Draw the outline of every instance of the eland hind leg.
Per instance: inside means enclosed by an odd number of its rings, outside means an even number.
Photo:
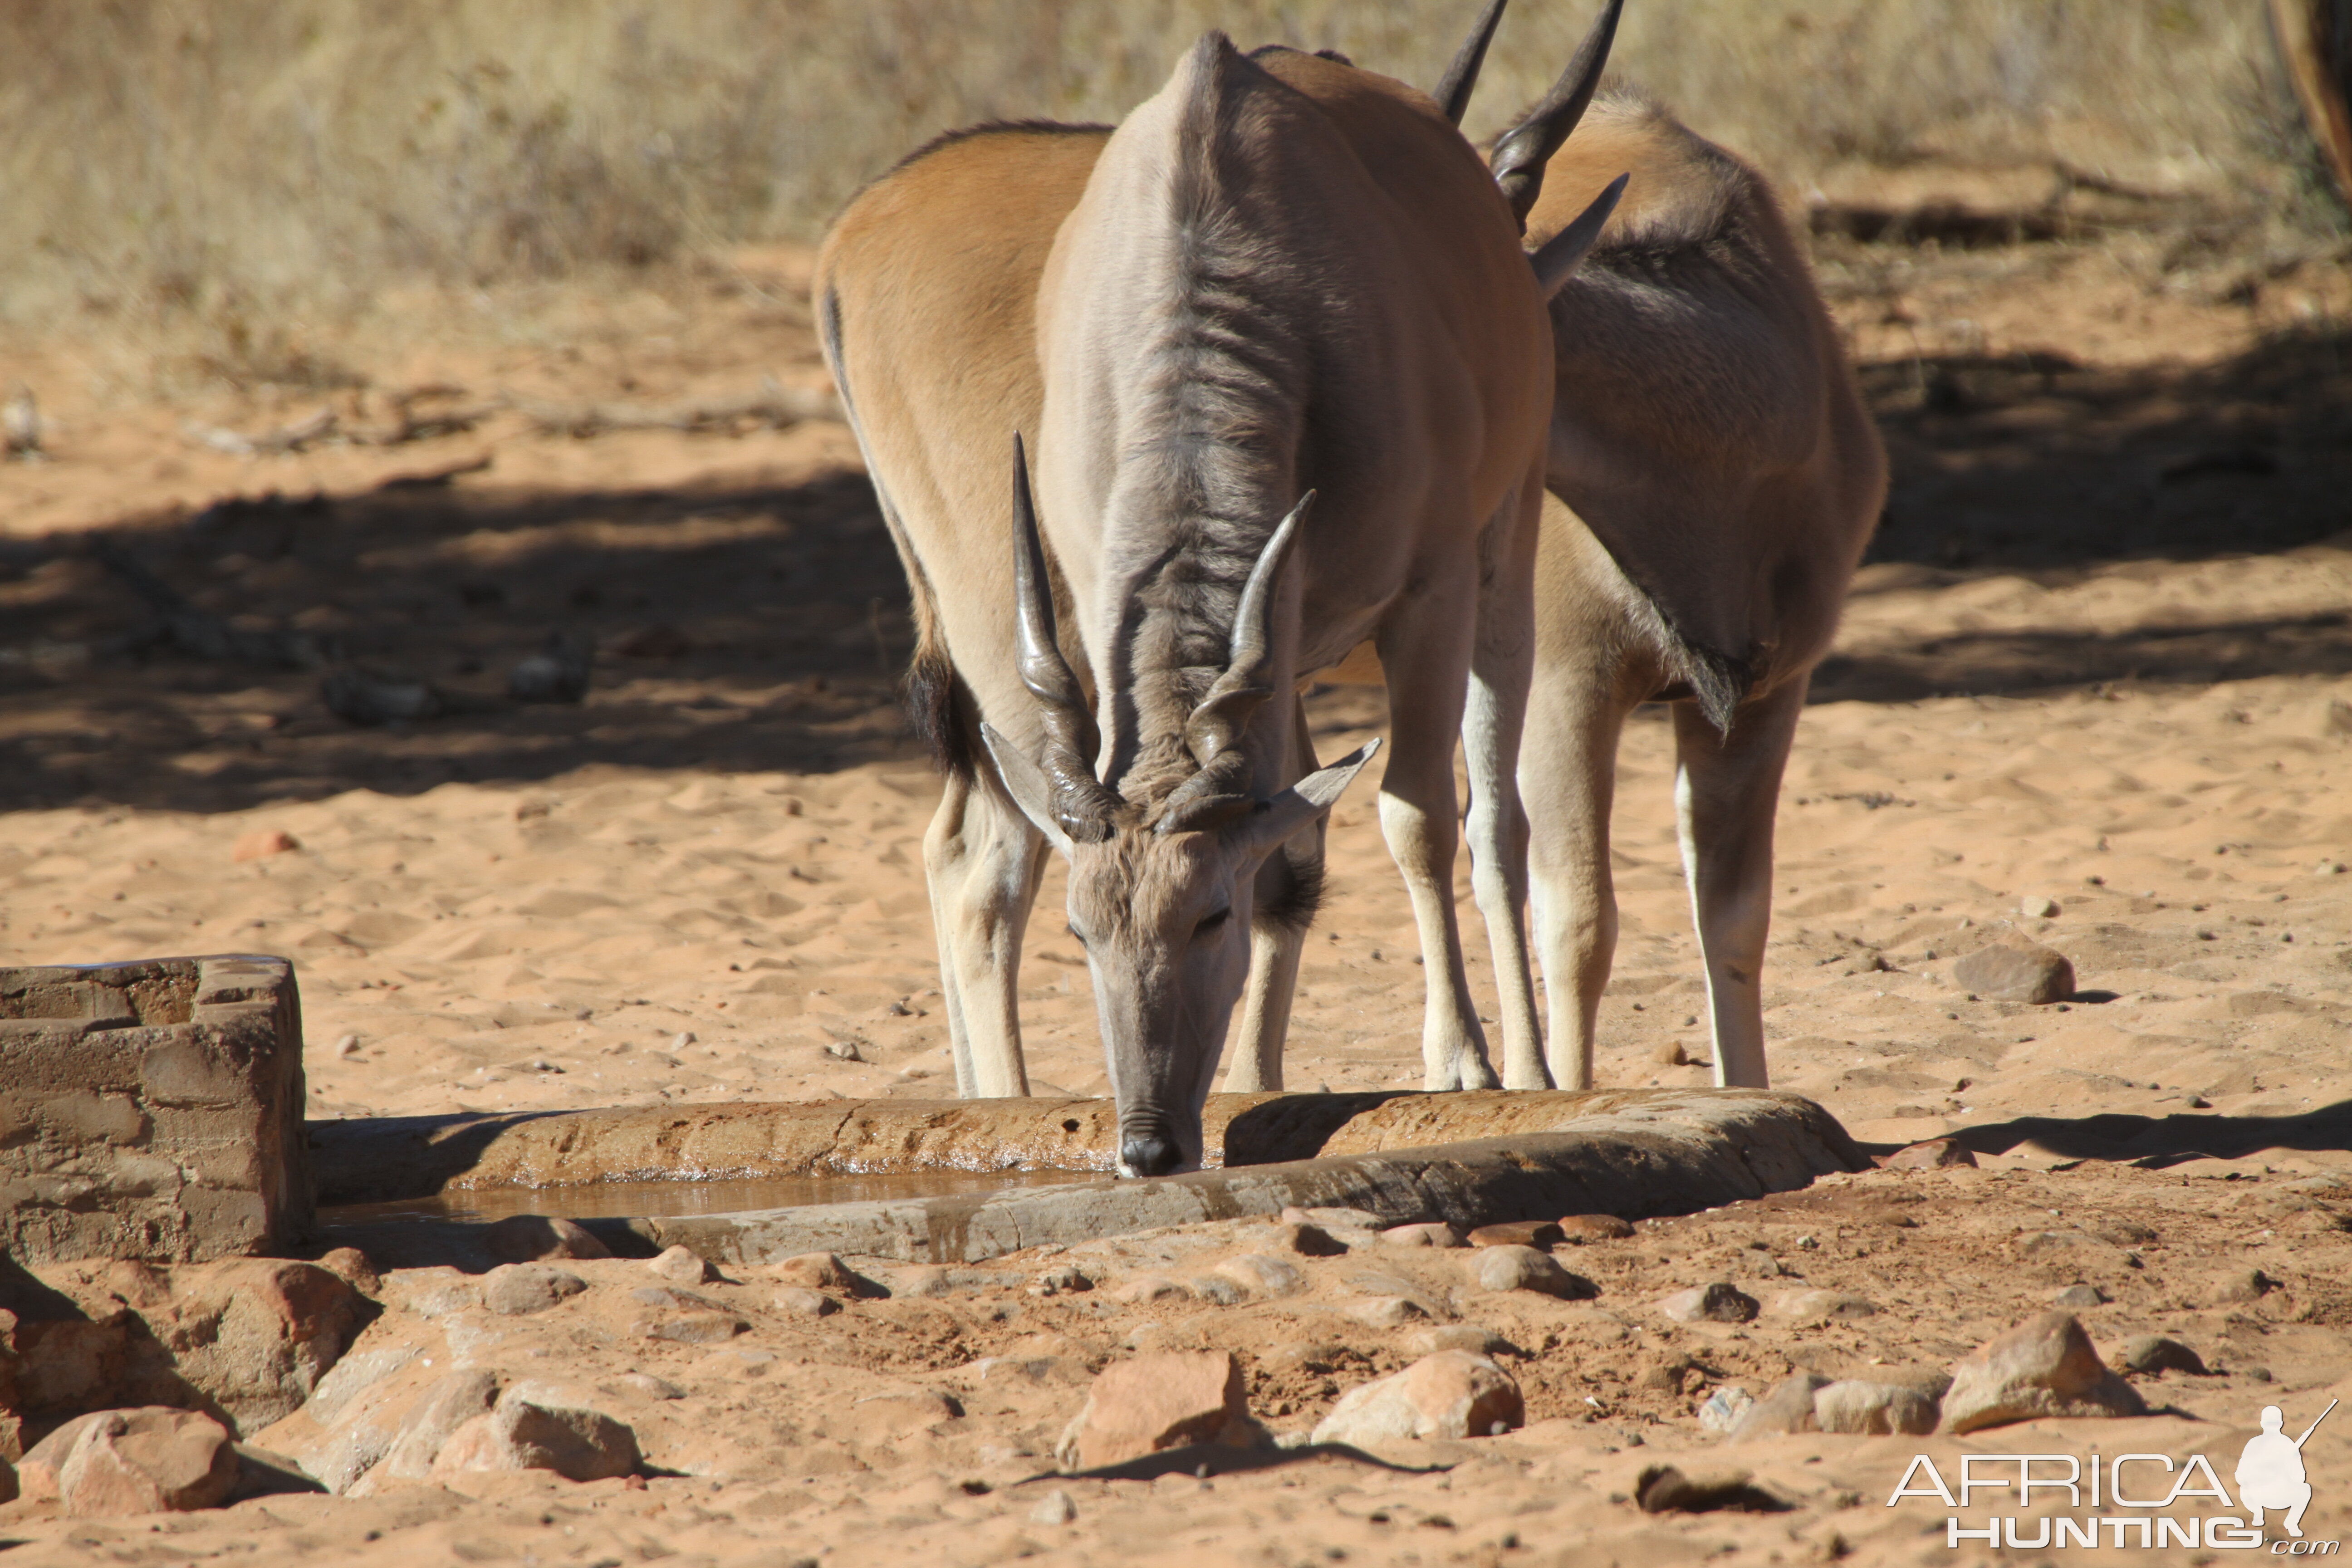
[[[1619,922],[1608,848],[1616,754],[1625,716],[1631,709],[1613,671],[1579,658],[1546,663],[1539,670],[1526,720],[1518,780],[1531,827],[1528,856],[1537,936],[1546,985],[1549,1034],[1546,1047],[1550,1075],[1558,1088],[1592,1089],[1598,1007],[1611,971]]]
[[[1719,735],[1691,702],[1674,704],[1677,745],[1675,800],[1680,841],[1708,991],[1717,1085],[1769,1088],[1760,999],[1760,978],[1769,924],[1774,827],[1781,777],[1810,681],[1802,676],[1736,710],[1729,736]]]
[[[1453,871],[1459,830],[1453,755],[1464,712],[1472,628],[1465,612],[1475,600],[1475,583],[1431,584],[1406,602],[1376,640],[1390,702],[1391,745],[1379,795],[1380,822],[1414,911],[1425,971],[1424,1083],[1429,1090],[1497,1088],[1469,987],[1455,909]]]
[[[1554,1087],[1542,1054],[1525,921],[1528,900],[1528,823],[1516,779],[1534,658],[1534,575],[1542,479],[1540,468],[1500,509],[1482,539],[1478,618],[1462,736],[1470,791],[1466,832],[1472,854],[1473,889],[1486,923],[1504,1035],[1504,1088],[1517,1090]]]
[[[1044,841],[991,777],[951,772],[923,844],[959,1095],[964,1098],[1026,1097],[1029,1090],[1019,1032],[1017,979],[1023,937],[1043,869]]]

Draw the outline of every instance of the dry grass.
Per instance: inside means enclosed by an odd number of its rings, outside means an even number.
[[[1213,24],[1240,39],[1344,48],[1363,64],[1426,83],[1475,9],[1469,0],[711,0],[671,5],[588,0],[14,0],[0,15],[0,323],[39,329],[93,312],[136,330],[199,324],[215,362],[231,374],[331,380],[304,349],[306,322],[348,313],[411,279],[468,287],[649,263],[756,237],[813,237],[850,191],[935,131],[992,115],[1113,119],[1159,83],[1184,43]],[[2223,0],[1634,0],[1617,49],[1618,66],[1669,99],[1692,123],[1799,183],[1853,161],[1892,164],[1934,156],[2010,163],[2058,158],[2166,184],[2290,196],[2288,121],[2258,6]],[[1493,129],[1564,60],[1592,11],[1590,0],[1519,0],[1490,64],[1471,129]]]

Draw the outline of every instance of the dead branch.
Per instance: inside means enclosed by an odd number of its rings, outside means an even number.
[[[333,648],[305,633],[283,629],[254,629],[236,626],[224,618],[200,609],[111,541],[100,540],[92,547],[95,557],[142,597],[157,618],[153,625],[121,640],[124,652],[167,646],[193,658],[275,668],[304,670],[325,668],[334,658]]]
[[[829,391],[783,385],[770,378],[759,393],[743,398],[657,407],[632,405],[566,405],[517,398],[511,403],[541,434],[586,438],[614,432],[635,430],[666,430],[694,434],[737,434],[751,428],[782,429],[810,419],[841,419],[843,414],[839,399]]]

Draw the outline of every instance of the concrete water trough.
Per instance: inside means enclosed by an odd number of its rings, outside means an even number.
[[[1107,1176],[1113,1108],[1101,1100],[734,1105],[313,1124],[311,1150],[329,1234],[390,1261],[461,1241],[466,1230],[504,1214],[527,1212],[572,1216],[617,1253],[646,1253],[680,1243],[715,1262],[755,1263],[817,1251],[932,1263],[974,1263],[1046,1242],[1068,1244],[1199,1221],[1277,1214],[1286,1206],[1360,1208],[1391,1224],[1438,1219],[1466,1227],[1501,1220],[1598,1212],[1632,1217],[1685,1213],[1806,1185],[1816,1176],[1867,1165],[1844,1130],[1821,1107],[1798,1096],[1748,1090],[1649,1089],[1591,1092],[1213,1096],[1207,1123],[1213,1168],[1183,1176],[1126,1182]]]

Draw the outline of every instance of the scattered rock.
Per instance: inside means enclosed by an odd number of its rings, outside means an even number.
[[[1628,1221],[1614,1215],[1592,1214],[1564,1216],[1558,1223],[1564,1238],[1568,1243],[1580,1245],[1601,1241],[1631,1238],[1635,1233],[1634,1228]]]
[[[468,1422],[487,1415],[497,1403],[500,1388],[496,1375],[484,1368],[450,1373],[434,1384],[405,1415],[385,1455],[381,1468],[387,1476],[400,1479],[420,1479],[431,1474],[437,1457],[453,1434]]]
[[[1131,1306],[1189,1300],[1192,1294],[1189,1289],[1172,1279],[1158,1275],[1146,1275],[1134,1278],[1116,1292],[1116,1299]]]
[[[27,1501],[56,1500],[59,1496],[59,1472],[82,1432],[105,1413],[98,1412],[76,1416],[62,1423],[16,1461],[16,1477],[21,1500]]]
[[[482,1303],[491,1311],[507,1316],[530,1315],[551,1309],[562,1300],[587,1289],[587,1283],[577,1275],[541,1263],[522,1263],[498,1266],[481,1279]]]
[[[1342,1310],[1351,1319],[1375,1328],[1396,1328],[1410,1322],[1426,1321],[1430,1315],[1421,1303],[1412,1298],[1403,1296],[1377,1296],[1349,1304]]]
[[[1704,1376],[1687,1355],[1676,1353],[1664,1356],[1643,1369],[1635,1378],[1636,1387],[1679,1396],[1694,1380],[1703,1380]]]
[[[1743,1386],[1727,1384],[1714,1390],[1699,1408],[1696,1418],[1702,1429],[1720,1433],[1728,1433],[1756,1403],[1755,1399]]]
[[[1469,1324],[1433,1325],[1410,1337],[1405,1347],[1411,1354],[1425,1356],[1446,1351],[1460,1351],[1482,1357],[1492,1357],[1507,1353],[1517,1353],[1517,1347],[1506,1338],[1480,1326]]]
[[[2257,1268],[2241,1271],[2234,1271],[2225,1277],[2215,1293],[2217,1300],[2226,1303],[2242,1304],[2257,1300],[2276,1287],[2276,1282]]]
[[[1546,1249],[1564,1243],[1565,1237],[1560,1226],[1553,1221],[1518,1221],[1480,1226],[1469,1232],[1466,1239],[1474,1248],[1515,1246]]]
[[[622,1384],[649,1398],[660,1401],[670,1401],[685,1398],[685,1390],[665,1379],[642,1372],[634,1372],[625,1374],[618,1380]]]
[[[233,844],[231,856],[233,862],[244,862],[299,850],[300,846],[298,840],[285,831],[275,829],[257,829],[240,836]]]
[[[1547,1253],[1525,1245],[1486,1246],[1465,1261],[1465,1270],[1481,1289],[1492,1291],[1530,1290],[1567,1300],[1588,1300],[1599,1295],[1599,1288],[1591,1281],[1568,1271]]]
[[[2052,1300],[2056,1307],[2070,1310],[2085,1310],[2105,1304],[2110,1299],[2106,1293],[2097,1286],[2087,1283],[2075,1283],[2057,1292]]]
[[[893,1436],[901,1436],[934,1427],[945,1421],[960,1419],[965,1415],[961,1403],[937,1389],[893,1390],[859,1398],[852,1406],[852,1425],[870,1435],[878,1432]]]
[[[238,1477],[238,1462],[227,1427],[203,1413],[157,1406],[100,1412],[81,1426],[56,1471],[56,1485],[66,1513],[76,1518],[93,1518],[206,1509],[225,1501]]]
[[[350,1058],[358,1056],[362,1048],[362,1039],[356,1033],[346,1033],[337,1037],[333,1046],[334,1055],[340,1058]]]
[[[1343,1256],[1349,1250],[1347,1245],[1318,1224],[1294,1222],[1278,1226],[1274,1246],[1297,1255],[1316,1258]]]
[[[721,1309],[688,1311],[632,1322],[631,1332],[642,1338],[688,1344],[708,1344],[723,1342],[749,1331],[749,1322]]]
[[[583,1226],[565,1217],[519,1214],[494,1223],[482,1233],[481,1243],[490,1255],[503,1262],[523,1263],[550,1258],[572,1259],[599,1259],[611,1257],[609,1250]]]
[[[1384,1226],[1382,1218],[1368,1210],[1341,1206],[1324,1206],[1304,1207],[1286,1205],[1278,1216],[1284,1224],[1313,1224],[1328,1229],[1379,1230]]]
[[[1386,1245],[1417,1247],[1455,1248],[1467,1245],[1462,1233],[1450,1225],[1442,1223],[1413,1223],[1390,1227],[1380,1232],[1380,1239]]]
[[[2148,1334],[2137,1336],[2126,1341],[2114,1364],[2117,1370],[2144,1373],[2176,1372],[2198,1375],[2208,1375],[2208,1369],[2198,1352],[2180,1341],[2162,1335]]]
[[[1074,1266],[1064,1265],[1043,1273],[1034,1284],[1031,1293],[1047,1297],[1068,1293],[1082,1293],[1094,1289],[1095,1281],[1082,1270]]]
[[[1967,992],[1993,1000],[2043,1005],[2067,1000],[2074,994],[2075,977],[2072,964],[2063,955],[2037,944],[1996,944],[1960,958],[1953,970],[1954,983]]]
[[[828,1253],[811,1253],[788,1258],[773,1267],[772,1275],[781,1283],[814,1289],[828,1290],[846,1294],[856,1294],[860,1279],[845,1265],[837,1256]]]
[[[2061,907],[2057,901],[2045,896],[2030,895],[2021,900],[2020,910],[2022,915],[2031,919],[2042,919],[2053,918],[2059,914]]]
[[[1846,1379],[1820,1387],[1813,1395],[1814,1424],[1822,1432],[1864,1435],[1925,1435],[1935,1430],[1939,1415],[1937,1401],[1924,1390],[1909,1385]]]
[[[719,1277],[716,1269],[700,1256],[683,1245],[674,1245],[646,1263],[645,1267],[654,1274],[675,1284],[689,1287],[713,1281]]]
[[[1660,1044],[1654,1051],[1654,1058],[1660,1066],[1679,1067],[1690,1065],[1689,1058],[1682,1043],[1675,1040],[1669,1040]]]
[[[634,1429],[595,1408],[583,1394],[541,1383],[520,1383],[507,1390],[489,1413],[471,1418],[454,1431],[433,1462],[432,1473],[441,1475],[489,1471],[547,1470],[575,1481],[602,1479],[635,1472],[641,1460]]]
[[[1824,1289],[1811,1289],[1791,1292],[1774,1300],[1772,1314],[1801,1323],[1815,1324],[1830,1321],[1852,1321],[1875,1315],[1875,1304],[1864,1296]]]
[[[795,1286],[784,1286],[777,1289],[772,1300],[772,1305],[775,1310],[799,1316],[824,1317],[839,1311],[842,1304],[834,1297],[823,1292]]]
[[[316,1261],[318,1266],[341,1278],[363,1295],[373,1295],[382,1289],[382,1273],[364,1251],[353,1247],[339,1247],[325,1252]]]
[[[1193,1296],[1214,1306],[1226,1307],[1237,1305],[1244,1300],[1247,1292],[1243,1285],[1221,1274],[1192,1278],[1187,1284],[1187,1288]]]
[[[1295,1266],[1282,1258],[1266,1254],[1242,1254],[1217,1268],[1216,1273],[1252,1293],[1272,1298],[1289,1295],[1305,1289],[1305,1278]]]
[[[1241,1370],[1228,1352],[1151,1353],[1108,1364],[1093,1381],[1085,1402],[1062,1436],[1055,1452],[1066,1470],[1091,1469],[1121,1463],[1190,1443],[1216,1442],[1240,1447],[1254,1446],[1259,1433],[1248,1412]]]
[[[1942,1405],[1942,1430],[1957,1436],[1991,1426],[2047,1416],[2140,1415],[2146,1404],[2130,1384],[2103,1363],[2082,1325],[2069,1312],[2053,1311],[2038,1316],[1990,1341],[1958,1363]]]
[[[1814,1398],[1816,1391],[1829,1385],[1832,1380],[1814,1373],[1799,1372],[1781,1381],[1763,1398],[1751,1404],[1727,1430],[1727,1435],[1734,1442],[1817,1430]]]
[[[1973,1152],[1954,1139],[1937,1138],[1908,1145],[1885,1159],[1884,1167],[1893,1169],[1929,1169],[1959,1166],[1975,1167],[1979,1163]]]
[[[1360,1446],[1406,1438],[1486,1436],[1515,1429],[1524,1422],[1524,1404],[1517,1384],[1492,1360],[1461,1350],[1445,1350],[1423,1358],[1399,1373],[1349,1390],[1313,1430],[1312,1442]]]
[[[1662,1313],[1676,1322],[1713,1321],[1723,1322],[1748,1322],[1759,1316],[1759,1303],[1729,1282],[1719,1280],[1668,1295],[1655,1303]]]
[[[1077,1509],[1069,1493],[1060,1489],[1055,1489],[1047,1493],[1031,1511],[1029,1517],[1032,1522],[1050,1526],[1068,1525],[1077,1518]]]
[[[1782,1512],[1791,1506],[1789,1501],[1756,1484],[1748,1470],[1709,1470],[1688,1473],[1670,1465],[1645,1468],[1636,1483],[1635,1498],[1642,1511],[1654,1514],[1667,1511],[1697,1512],[1726,1510],[1762,1512]]]

